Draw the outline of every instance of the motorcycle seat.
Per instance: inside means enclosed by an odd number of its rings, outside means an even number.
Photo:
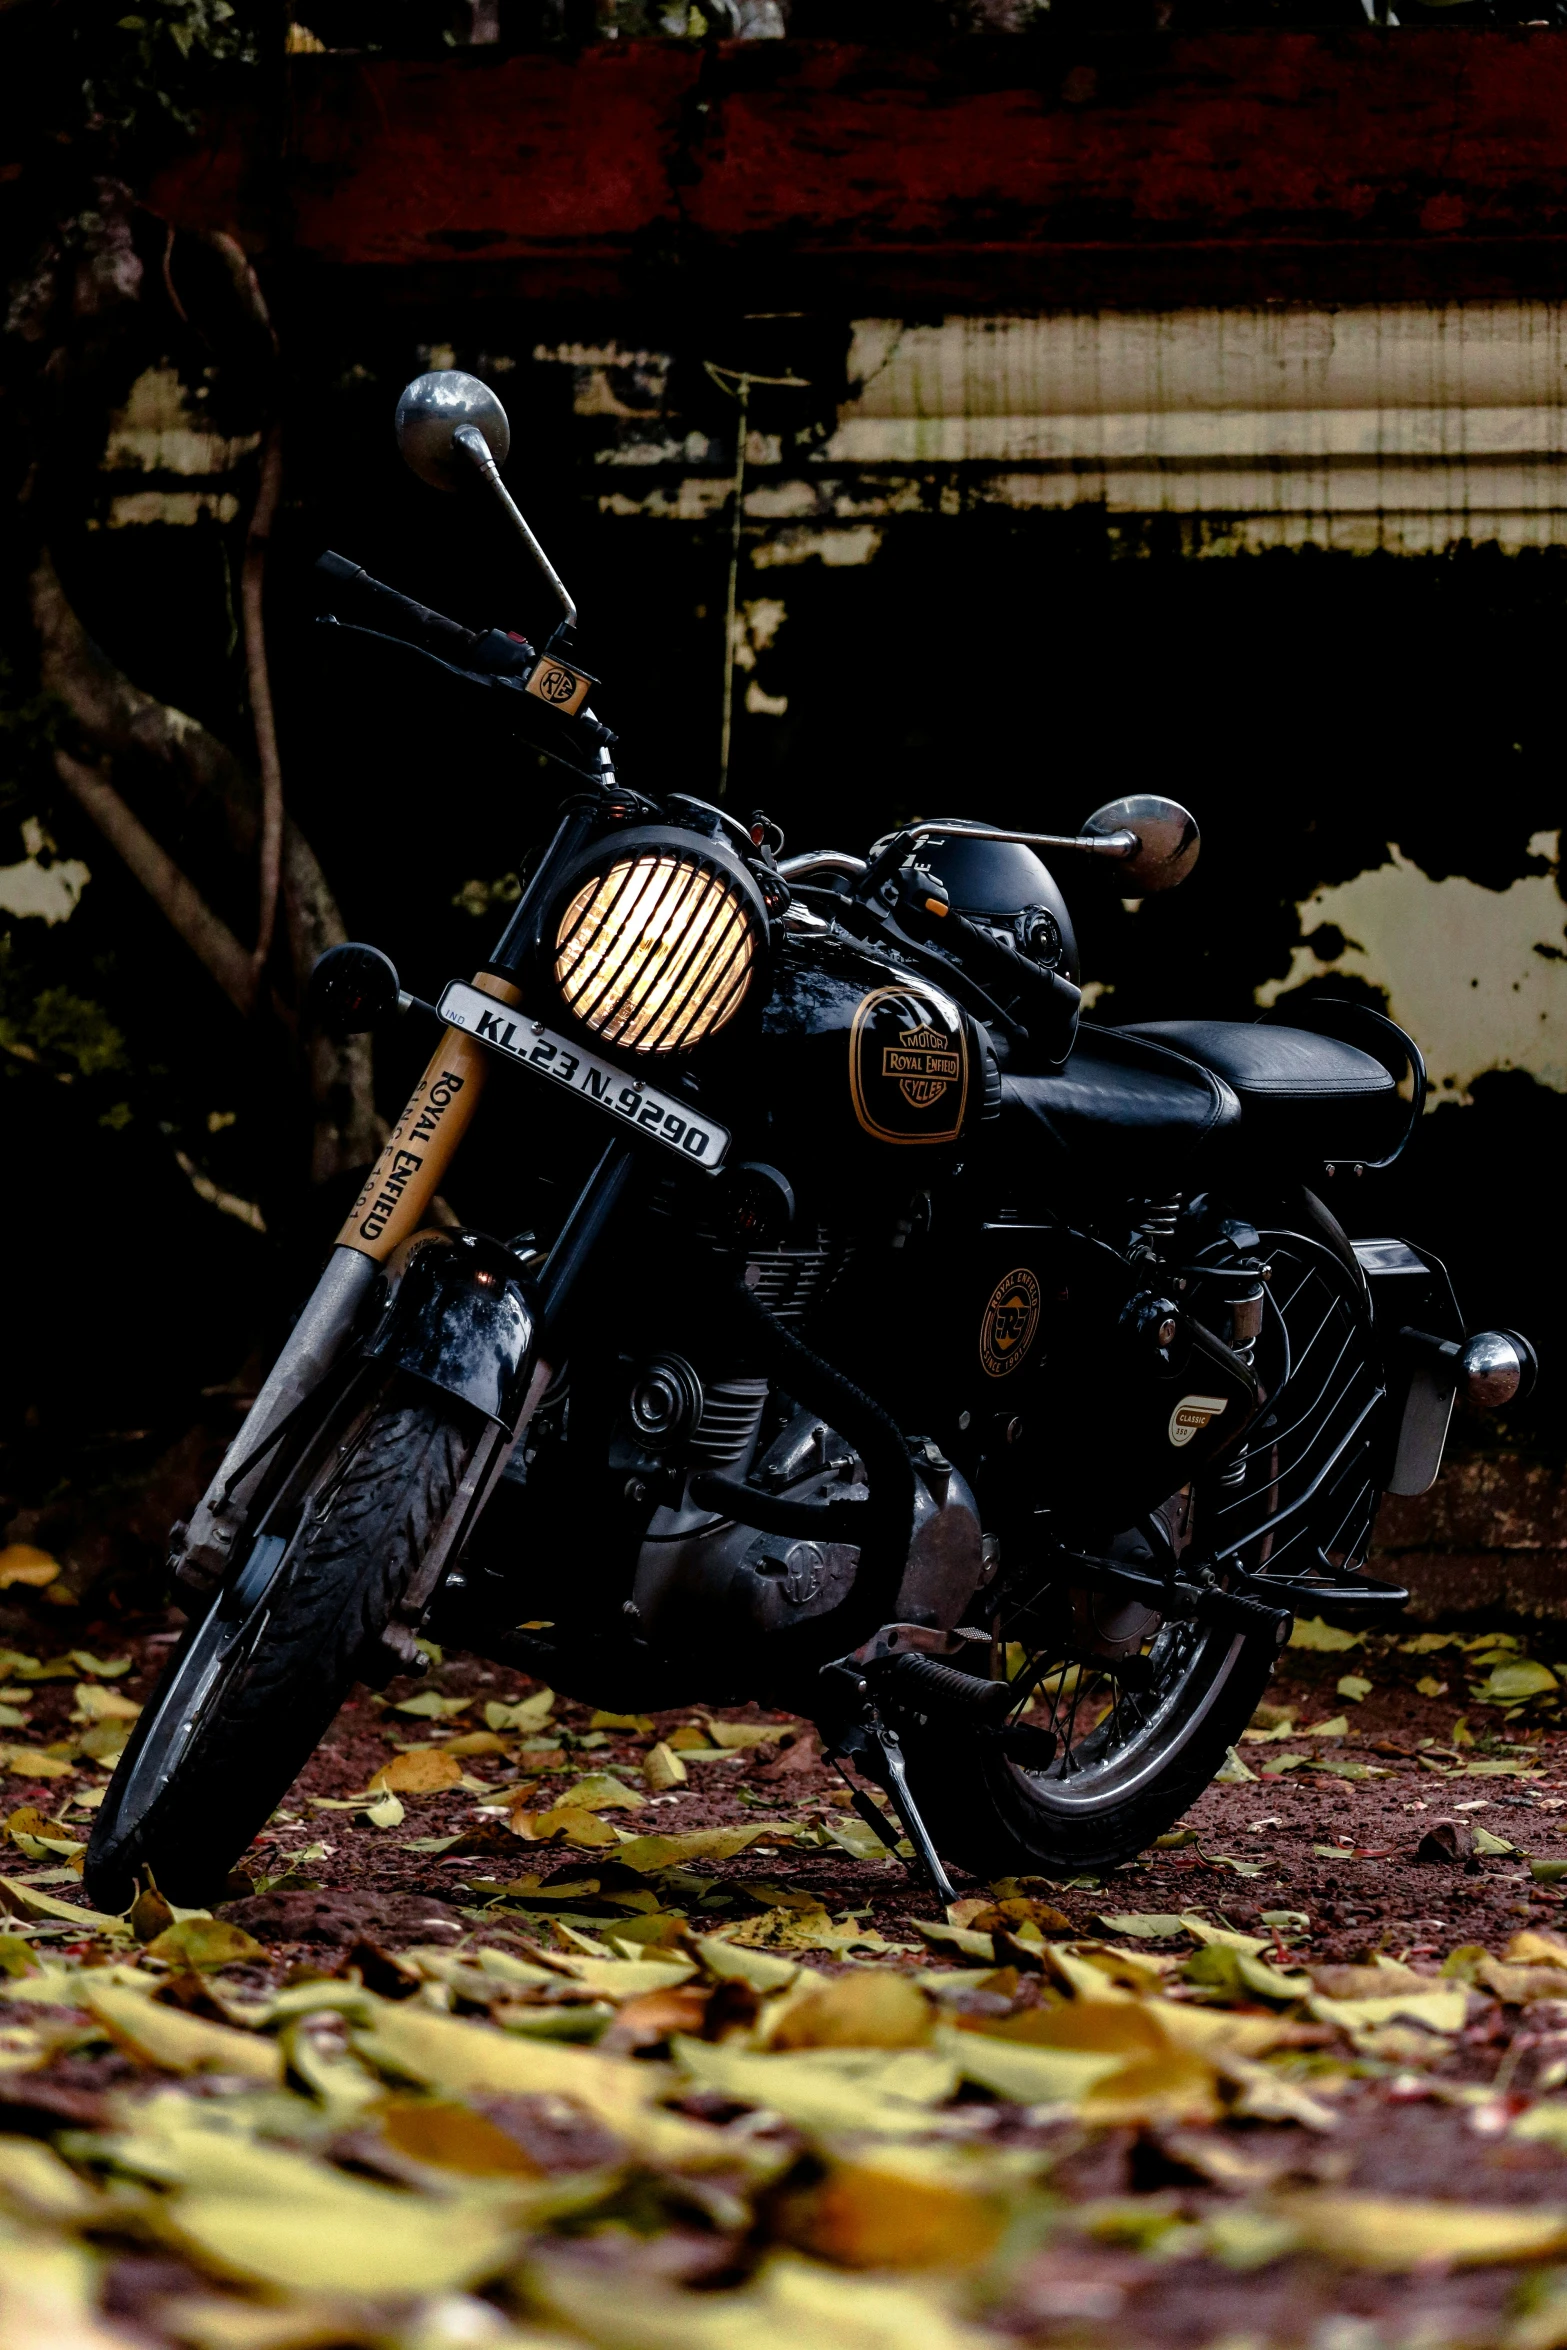
[[[1055,1073],[1002,1075],[1000,1139],[1006,1158],[1031,1176],[1112,1184],[1119,1197],[1141,1197],[1179,1189],[1193,1156],[1241,1126],[1241,1104],[1227,1080],[1155,1040],[1083,1026],[1065,1065]]]
[[[1391,1072],[1367,1052],[1332,1036],[1282,1025],[1196,1020],[1139,1023],[1119,1032],[1172,1048],[1220,1078],[1239,1098],[1247,1141],[1296,1160],[1377,1161],[1392,1147],[1406,1110]]]

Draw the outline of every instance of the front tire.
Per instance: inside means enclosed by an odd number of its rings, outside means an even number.
[[[257,1521],[245,1558],[188,1630],[136,1724],[98,1813],[84,1863],[85,1890],[99,1908],[121,1912],[133,1899],[144,1872],[179,1906],[197,1906],[221,1897],[229,1873],[308,1760],[379,1643],[405,1590],[453,1507],[485,1424],[443,1400],[391,1391],[304,1443],[293,1470]]]

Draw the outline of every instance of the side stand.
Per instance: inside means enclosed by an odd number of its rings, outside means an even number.
[[[910,1873],[925,1881],[944,1906],[957,1898],[908,1785],[902,1748],[896,1733],[872,1713],[870,1720],[863,1719],[846,1727],[832,1742],[833,1756],[850,1761],[887,1794],[916,1857]],[[897,1839],[880,1811],[861,1790],[852,1790],[855,1808],[895,1854]]]

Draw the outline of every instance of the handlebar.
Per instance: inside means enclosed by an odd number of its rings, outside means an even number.
[[[608,748],[617,738],[588,708],[558,709],[534,682],[542,666],[552,678],[563,674],[585,692],[591,681],[548,648],[542,654],[524,637],[501,629],[471,630],[379,581],[347,559],[329,550],[317,559],[316,572],[329,588],[327,621],[356,635],[407,648],[460,682],[505,695],[508,718],[522,726],[540,748],[575,772],[601,781]],[[337,620],[336,599],[347,592],[363,600],[378,627]]]

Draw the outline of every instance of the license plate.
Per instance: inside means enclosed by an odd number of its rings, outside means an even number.
[[[732,1140],[727,1129],[623,1070],[597,1061],[576,1043],[527,1018],[466,983],[450,982],[437,1006],[442,1020],[516,1062],[596,1105],[705,1172],[718,1172]]]

